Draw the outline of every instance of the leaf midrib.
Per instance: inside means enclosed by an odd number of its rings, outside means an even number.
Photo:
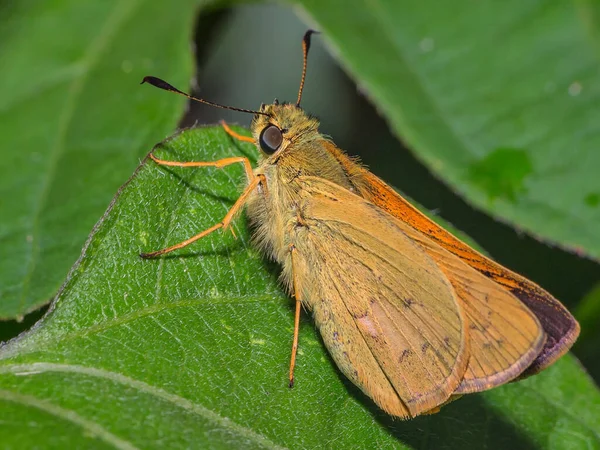
[[[266,448],[275,449],[284,449],[265,436],[235,422],[228,417],[224,417],[203,405],[195,403],[190,400],[143,381],[135,379],[120,373],[78,365],[62,364],[42,362],[28,364],[17,364],[0,367],[0,374],[10,373],[21,376],[29,376],[47,372],[71,373],[99,378],[123,385],[171,403],[178,407],[191,412],[218,426],[231,431]],[[5,391],[0,391],[0,395]]]
[[[95,437],[120,450],[137,450],[137,447],[109,432],[98,424],[82,417],[73,410],[67,409],[50,402],[42,400],[30,395],[26,395],[4,390],[0,390],[0,400],[7,401],[20,404],[30,408],[35,408],[46,413],[63,420],[68,421],[80,427],[86,431],[86,435]]]
[[[44,347],[55,347],[60,343],[68,342],[78,338],[87,337],[133,321],[160,312],[184,307],[199,306],[213,306],[217,304],[256,303],[278,302],[282,301],[282,297],[274,293],[258,295],[256,294],[251,294],[240,296],[223,296],[220,298],[206,298],[186,300],[164,303],[156,303],[112,319],[107,321],[101,322],[75,331],[60,335],[56,335],[34,341],[28,346],[20,346],[20,339],[19,338],[6,344],[0,348],[0,361],[9,359],[17,355],[31,354],[41,350]]]

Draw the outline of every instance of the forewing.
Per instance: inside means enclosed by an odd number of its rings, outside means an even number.
[[[324,341],[340,369],[381,407],[392,414],[404,417],[418,415],[445,402],[458,386],[466,369],[468,351],[464,317],[451,285],[432,259],[401,231],[397,220],[369,202],[334,184],[318,178],[303,177],[301,215],[304,226],[296,227],[294,233],[294,271],[297,277],[301,298],[313,312]]]
[[[553,363],[569,350],[579,335],[579,324],[564,306],[549,293],[533,282],[486,257],[475,250],[432,221],[415,208],[380,179],[366,170],[360,168],[358,172],[354,171],[354,177],[357,181],[357,189],[362,196],[419,232],[425,235],[447,251],[453,254],[485,276],[502,286],[520,300],[536,315],[546,334],[545,346],[521,376],[528,376],[539,372]],[[343,165],[347,165],[348,157],[336,151],[337,158]],[[335,154],[334,149],[329,149]]]

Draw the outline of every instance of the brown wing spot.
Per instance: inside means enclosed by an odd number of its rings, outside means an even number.
[[[398,361],[399,363],[403,363],[406,358],[411,355],[412,351],[409,349],[404,349],[401,354]]]
[[[411,306],[416,302],[411,298],[407,298],[403,299],[403,306],[406,308],[411,308]]]

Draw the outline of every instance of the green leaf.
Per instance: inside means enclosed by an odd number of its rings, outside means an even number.
[[[589,291],[580,302],[575,312],[575,316],[581,325],[581,333],[575,347],[579,358],[585,366],[587,371],[596,379],[600,379],[600,362],[598,356],[598,350],[600,347],[600,331],[597,326],[600,320],[600,282]]]
[[[293,305],[277,284],[278,268],[265,262],[251,246],[243,218],[233,224],[237,239],[229,233],[216,232],[180,251],[157,260],[140,260],[138,252],[155,250],[183,240],[221,220],[239,194],[244,171],[238,166],[193,169],[160,167],[150,161],[141,166],[129,183],[124,186],[97,227],[48,315],[34,329],[0,349],[0,441],[7,447],[44,447],[181,448],[437,448],[476,449],[551,447],[600,448],[600,393],[570,355],[540,375],[478,395],[467,396],[443,408],[439,414],[402,422],[383,414],[338,372],[308,316],[302,319],[295,389],[286,387],[293,323]],[[175,161],[210,160],[241,154],[256,160],[256,150],[253,145],[236,143],[218,127],[187,130],[156,148],[157,156]]]
[[[512,223],[534,235],[600,258],[600,178],[597,173],[600,162],[600,110],[597,106],[600,97],[599,60],[598,7],[591,1],[549,2],[536,0],[480,1],[461,0],[434,4],[407,0],[337,1],[298,0],[341,61],[355,77],[361,89],[369,94],[395,131],[433,171],[473,204],[492,215]]]
[[[0,134],[2,138],[2,161],[0,171],[0,319],[17,318],[45,303],[56,293],[69,268],[77,258],[87,235],[118,188],[132,171],[149,147],[172,132],[183,110],[183,102],[168,95],[148,95],[148,90],[138,86],[142,77],[150,73],[166,77],[184,85],[189,81],[192,71],[189,44],[194,17],[190,10],[195,1],[180,2],[177,8],[165,8],[163,2],[135,0],[88,2],[76,0],[42,2],[30,0],[0,4],[2,54],[3,66],[0,72]]]

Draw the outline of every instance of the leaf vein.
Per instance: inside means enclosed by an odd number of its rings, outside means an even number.
[[[10,365],[0,368],[0,373],[20,373],[24,376],[30,376],[41,373],[49,372],[73,373],[108,380],[137,390],[173,404],[180,408],[193,413],[220,427],[231,431],[266,448],[279,449],[283,448],[263,435],[235,422],[229,418],[225,417],[206,407],[146,382],[129,377],[120,373],[85,366],[40,362],[29,364]],[[43,403],[38,400],[31,397],[34,402]],[[17,394],[7,393],[16,397]],[[135,448],[130,446],[121,448]]]

